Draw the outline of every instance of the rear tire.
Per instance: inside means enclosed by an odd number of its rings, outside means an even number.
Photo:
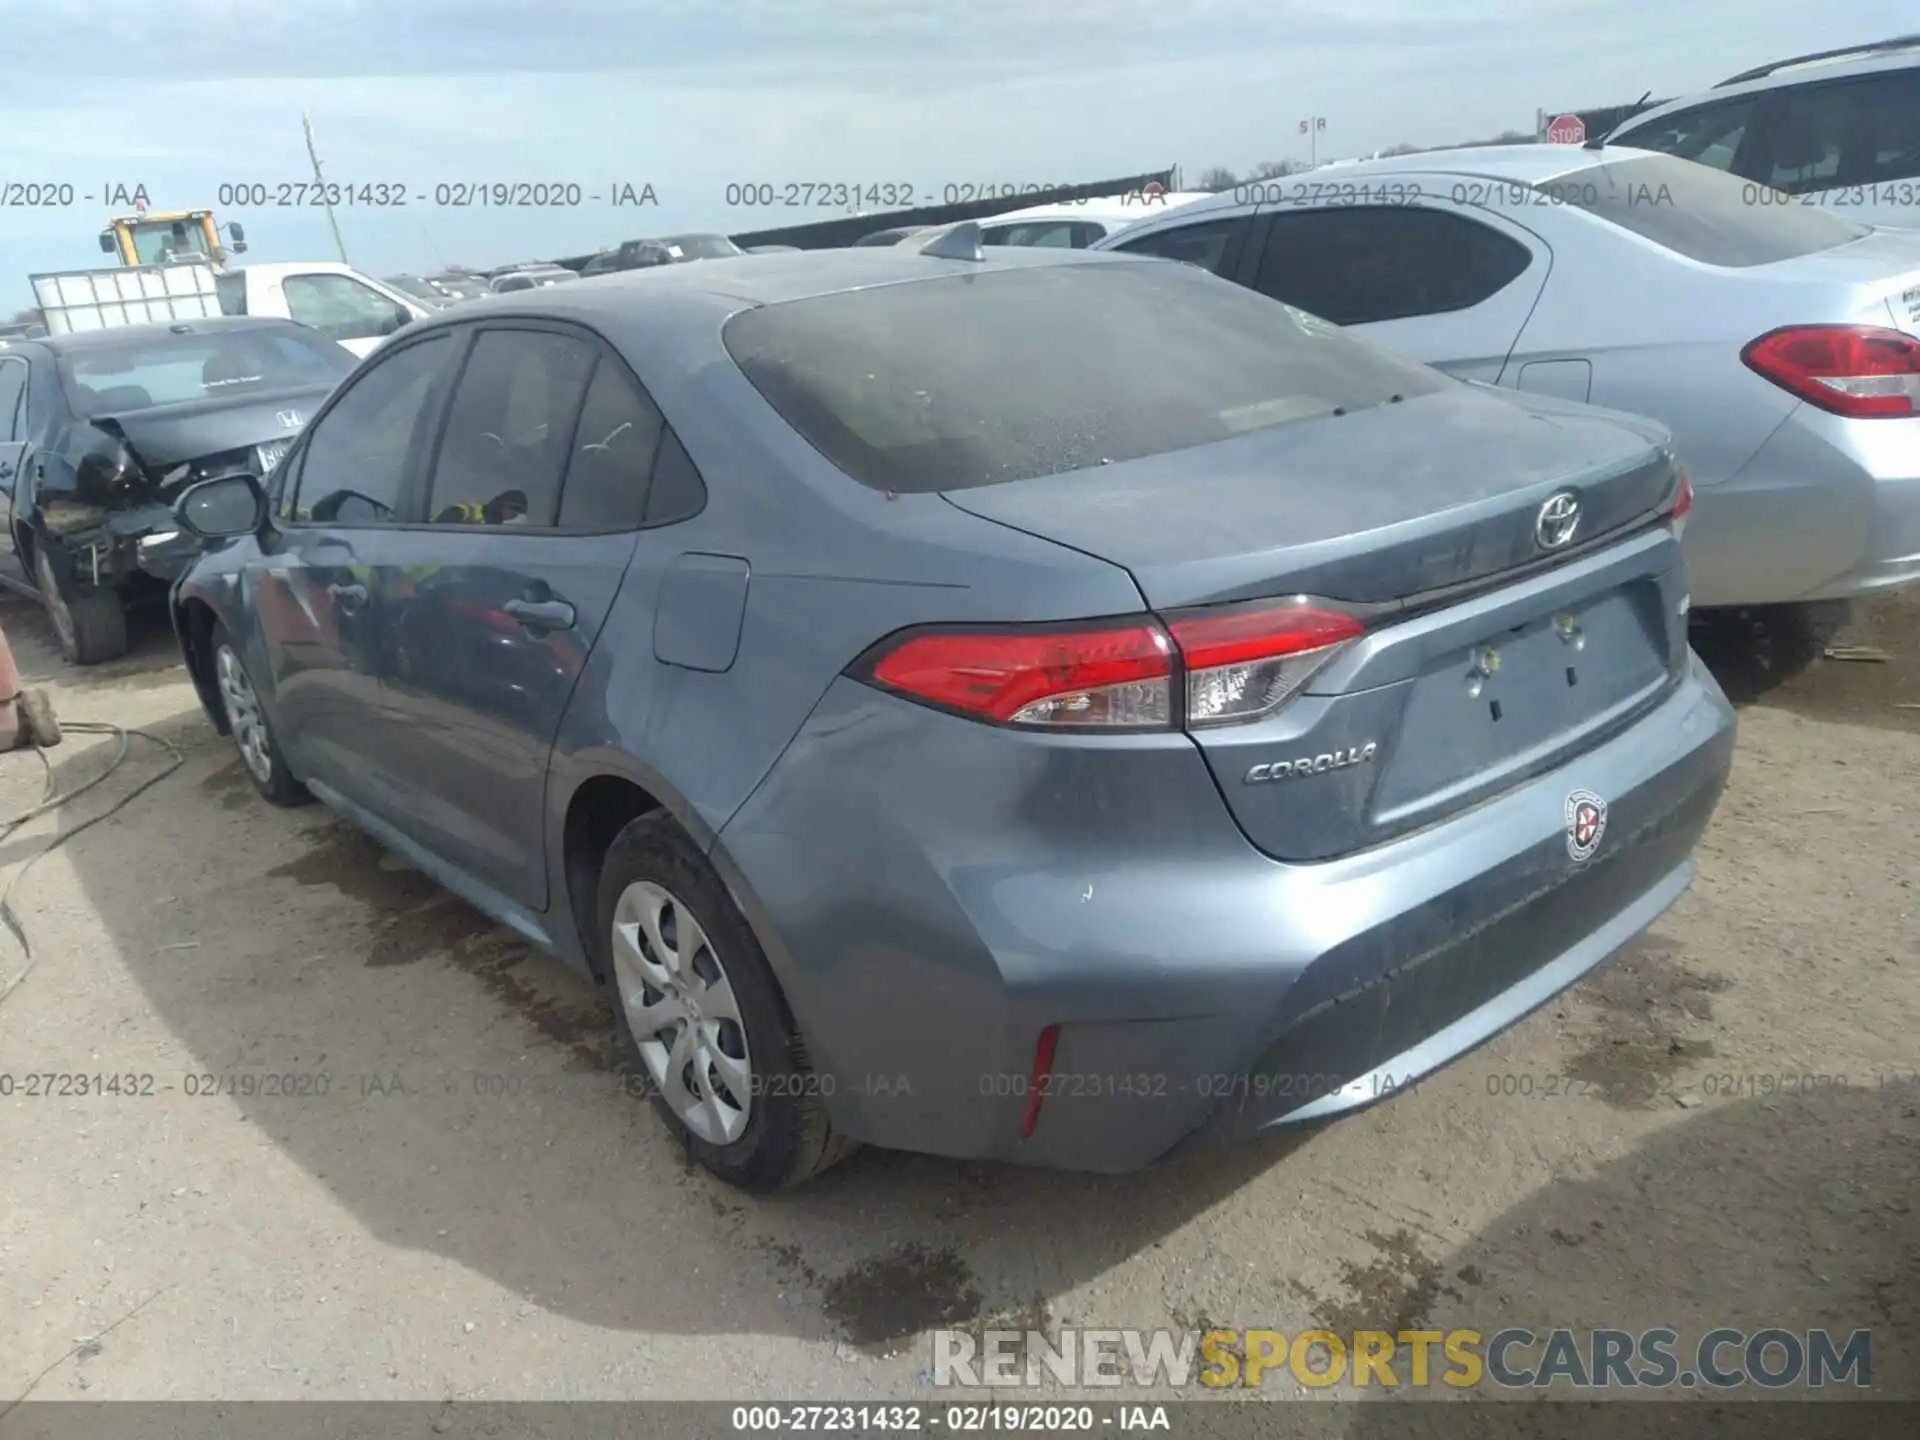
[[[1818,661],[1851,619],[1852,605],[1845,599],[1699,611],[1698,649],[1733,699],[1753,699],[1801,674]]]
[[[215,622],[208,645],[213,658],[215,684],[232,738],[244,769],[261,795],[275,806],[292,807],[307,803],[313,798],[304,785],[294,778],[238,651],[224,625]]]
[[[749,1192],[765,1193],[801,1183],[843,1159],[855,1146],[832,1130],[824,1102],[826,1091],[811,1069],[803,1041],[763,951],[714,869],[670,816],[656,811],[631,822],[615,837],[600,871],[595,933],[620,1017],[623,1058],[644,1081],[659,1114],[691,1158],[726,1182]]]
[[[97,590],[81,593],[60,580],[45,544],[34,545],[34,566],[36,583],[64,655],[69,662],[87,667],[124,657],[130,647],[124,603],[116,592]]]

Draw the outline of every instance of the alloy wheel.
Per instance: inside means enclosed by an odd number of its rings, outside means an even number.
[[[217,684],[233,738],[247,767],[262,785],[270,784],[274,775],[266,727],[257,696],[237,655],[229,646],[222,645],[217,652],[216,661]]]
[[[650,881],[635,881],[621,893],[612,918],[612,954],[623,1013],[650,1076],[672,1113],[696,1136],[714,1145],[730,1145],[745,1132],[752,1108],[753,1074],[743,1017],[721,957],[690,908],[662,886]]]

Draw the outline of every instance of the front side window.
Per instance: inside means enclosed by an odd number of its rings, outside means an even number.
[[[1262,293],[1340,325],[1356,325],[1463,310],[1486,301],[1526,271],[1533,253],[1522,243],[1480,222],[1446,212],[1411,205],[1351,206],[1281,213],[1274,217],[1253,286]]]
[[[1732,170],[1756,103],[1751,96],[1685,110],[1619,135],[1616,144],[1659,152],[1725,171]]]
[[[295,520],[342,525],[370,525],[400,521],[400,495],[436,383],[453,347],[443,333],[384,356],[362,373],[326,412],[309,427],[301,453],[293,503]]]
[[[1839,82],[1798,87],[1778,92],[1766,121],[1766,148],[1757,178],[1786,193],[1793,194],[1906,179],[1920,175],[1920,69],[1905,69]]]
[[[16,358],[0,358],[0,444],[25,439],[25,398],[28,368],[25,362]]]
[[[282,284],[290,317],[338,341],[382,338],[394,332],[411,318],[396,302],[350,276],[334,274],[289,275]]]
[[[1186,449],[1338,411],[1349,413],[1443,389],[1455,382],[1252,292],[1186,266],[1088,257],[1078,261],[921,280],[762,306],[731,318],[722,338],[735,363],[788,424],[846,474],[875,489],[921,493],[1021,480]]]
[[[581,339],[546,331],[499,329],[480,332],[455,389],[430,483],[427,513],[436,524],[519,524],[554,526],[562,478],[569,462],[574,422],[597,357],[596,347]]]

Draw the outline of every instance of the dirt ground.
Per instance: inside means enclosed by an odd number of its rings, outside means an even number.
[[[752,1202],[689,1168],[609,1066],[611,1017],[601,997],[316,807],[278,812],[254,796],[230,747],[204,723],[161,623],[126,661],[85,673],[61,665],[32,603],[0,595],[0,618],[30,683],[51,686],[61,718],[142,726],[179,747],[178,771],[38,864],[15,893],[37,960],[0,1009],[0,1071],[153,1076],[154,1094],[0,1096],[0,1411],[15,1398],[929,1398],[927,1328],[942,1325],[1345,1328],[1576,1326],[1872,1330],[1874,1392],[1920,1397],[1920,708],[1920,598],[1878,605],[1846,639],[1885,647],[1890,664],[1829,662],[1743,709],[1737,767],[1687,895],[1636,950],[1490,1045],[1400,1098],[1305,1137],[1202,1156],[1131,1177],[1091,1178],[867,1151],[798,1193]],[[7,876],[51,838],[165,768],[166,752],[137,737],[125,764],[99,786],[0,844]],[[190,1076],[332,1075],[327,1095],[194,1094]],[[40,798],[45,769],[24,752],[0,756],[0,813],[18,814]],[[47,755],[63,788],[102,771],[115,742],[78,734]],[[27,964],[13,938],[0,934],[0,986]],[[1269,1375],[1270,1396],[1305,1393]]]

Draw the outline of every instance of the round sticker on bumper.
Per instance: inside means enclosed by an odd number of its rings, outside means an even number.
[[[1567,797],[1564,808],[1568,854],[1576,862],[1588,860],[1597,850],[1606,827],[1608,805],[1600,796],[1588,790],[1576,790]]]

